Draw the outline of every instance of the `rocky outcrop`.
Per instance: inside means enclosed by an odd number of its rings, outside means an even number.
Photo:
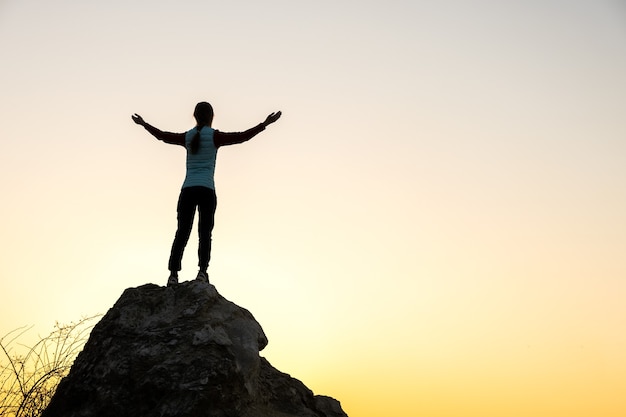
[[[328,397],[315,395],[301,382],[275,369],[259,353],[268,343],[266,335],[251,313],[222,297],[212,285],[191,280],[172,287],[161,287],[150,284],[126,290],[115,304],[94,328],[83,350],[78,356],[69,374],[60,384],[43,417],[236,417],[347,417],[338,401]]]

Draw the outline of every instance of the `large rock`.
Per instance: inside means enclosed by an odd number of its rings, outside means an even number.
[[[268,343],[262,328],[249,311],[223,298],[212,285],[191,281],[171,287],[161,287],[150,284],[126,290],[117,302],[94,328],[83,350],[78,356],[69,374],[60,384],[54,397],[41,417],[166,417],[170,416],[235,417],[347,417],[337,400],[323,396],[316,396],[301,382],[273,368],[259,353]]]

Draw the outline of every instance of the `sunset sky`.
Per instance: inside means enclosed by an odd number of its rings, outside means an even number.
[[[182,132],[194,126],[193,108],[198,101],[211,101],[215,110],[214,127],[226,132],[248,129],[279,109],[284,117],[250,142],[219,150],[216,177],[218,204],[209,279],[223,296],[249,310],[264,328],[270,343],[262,353],[276,368],[301,380],[316,393],[338,398],[349,417],[623,417],[626,413],[626,2],[619,0],[476,1],[472,0],[254,1],[0,0],[0,336],[20,326],[34,325],[33,334],[48,334],[56,321],[65,323],[108,310],[127,287],[167,283],[167,260],[176,225],[176,203],[184,175],[184,149],[159,142],[130,120],[134,112],[163,130]],[[195,228],[183,260],[182,280],[194,279],[197,268]]]

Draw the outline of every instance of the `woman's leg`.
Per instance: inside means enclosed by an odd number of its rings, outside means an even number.
[[[198,254],[200,271],[206,272],[208,268],[211,253],[212,233],[213,228],[217,201],[215,191],[205,187],[198,202],[199,220],[198,226],[199,240]]]
[[[180,271],[183,253],[191,232],[197,203],[196,194],[192,188],[182,188],[179,198],[177,208],[177,220],[178,224],[176,234],[173,242],[168,266],[170,271],[175,272]]]

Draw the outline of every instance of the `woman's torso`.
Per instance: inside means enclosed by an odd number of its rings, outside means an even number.
[[[204,126],[200,132],[200,145],[197,153],[193,154],[190,150],[190,144],[197,131],[197,127],[185,132],[185,146],[187,151],[186,166],[186,176],[182,188],[197,186],[202,186],[215,190],[214,177],[217,149],[214,143],[214,129],[208,126]]]

